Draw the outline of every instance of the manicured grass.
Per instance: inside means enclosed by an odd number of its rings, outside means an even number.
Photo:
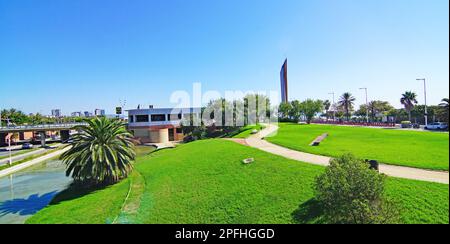
[[[353,127],[326,125],[302,125],[287,123],[279,123],[280,128],[277,134],[273,137],[265,138],[271,142],[289,148],[300,151],[327,156],[336,157],[349,152],[361,158],[377,160],[382,163],[436,170],[449,170],[449,133],[426,132],[406,131],[387,129]],[[324,133],[330,134],[320,145],[316,147],[308,146],[312,141]]]
[[[98,224],[113,223],[115,217],[119,215],[121,208],[130,186],[130,180],[127,179],[107,188],[91,192],[85,192],[77,190],[69,189],[58,194],[49,206],[43,209],[26,221],[29,224],[34,224],[38,223],[43,224],[66,224],[87,223]]]
[[[251,135],[253,130],[261,131],[264,127],[261,125],[250,125],[242,128],[237,132],[237,134],[230,136],[233,138],[247,138]]]
[[[182,145],[174,149],[161,150],[140,158],[134,167],[136,171],[129,179],[111,187],[76,199],[64,201],[48,207],[29,219],[27,223],[105,223],[119,215],[120,206],[125,205],[125,211],[120,214],[119,223],[234,223],[242,224],[249,223],[309,223],[320,222],[305,213],[305,208],[313,197],[312,185],[315,177],[323,172],[323,167],[293,161],[255,149],[224,140],[205,140]],[[397,200],[402,210],[402,220],[406,223],[448,223],[449,199],[448,185],[389,178],[387,185],[387,194]],[[135,182],[129,198],[124,202],[129,181]],[[241,160],[249,157],[255,158],[255,163],[248,165],[242,165]]]

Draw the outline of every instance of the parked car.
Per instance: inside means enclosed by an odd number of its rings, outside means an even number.
[[[22,149],[32,149],[33,148],[33,144],[29,143],[25,143],[22,145]]]
[[[425,129],[430,130],[444,130],[448,129],[448,125],[449,124],[440,122],[437,122],[429,124],[425,127]]]
[[[402,121],[401,124],[401,128],[412,128],[412,123],[409,121]]]

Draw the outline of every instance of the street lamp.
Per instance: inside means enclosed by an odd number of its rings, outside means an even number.
[[[424,114],[425,120],[425,127],[427,127],[428,123],[428,118],[427,105],[427,101],[426,84],[426,80],[425,78],[421,78],[419,79],[415,79],[418,81],[423,81],[424,85],[424,92],[425,108],[425,116]]]
[[[369,111],[368,96],[368,89],[366,88],[358,88],[361,90],[365,90],[366,107],[366,115],[367,123],[369,123]]]
[[[328,94],[333,96],[332,103],[333,101],[332,107],[333,105],[333,121],[335,121],[335,115],[336,111],[335,104],[335,94],[336,93],[332,92]]]

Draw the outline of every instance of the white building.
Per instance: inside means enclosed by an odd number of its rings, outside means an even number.
[[[181,122],[183,118],[190,119],[191,115],[200,118],[201,112],[201,108],[151,108],[149,109],[142,109],[128,110],[128,129],[134,134],[135,138],[144,143],[163,143],[171,141],[181,141],[184,137],[181,128]]]

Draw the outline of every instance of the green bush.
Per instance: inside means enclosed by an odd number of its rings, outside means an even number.
[[[316,178],[315,187],[316,199],[323,209],[324,217],[328,223],[349,224],[370,224],[393,223],[398,223],[398,210],[393,202],[384,197],[385,182],[386,176],[370,169],[367,163],[350,154],[346,154],[339,158],[332,160],[330,166],[326,169],[325,173]]]

